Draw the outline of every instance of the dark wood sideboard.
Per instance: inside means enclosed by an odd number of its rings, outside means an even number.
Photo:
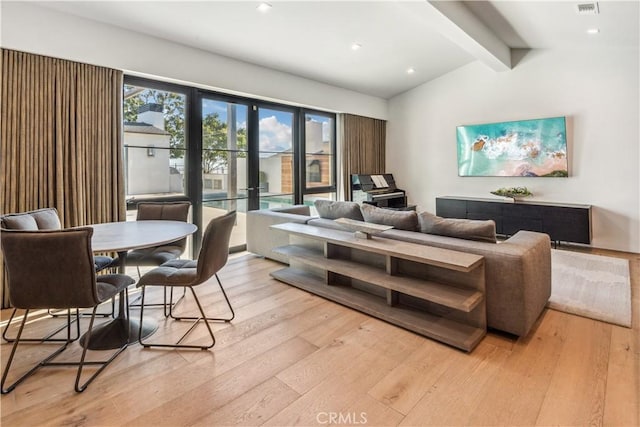
[[[490,219],[495,221],[497,235],[512,235],[521,230],[543,232],[549,235],[551,240],[557,242],[565,242],[591,244],[591,205],[566,204],[526,201],[511,202],[493,199],[469,198],[445,196],[436,198],[436,215],[443,217],[486,220]]]

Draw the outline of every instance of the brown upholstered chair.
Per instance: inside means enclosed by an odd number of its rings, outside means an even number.
[[[174,242],[155,247],[133,250],[128,253],[126,262],[128,266],[134,266],[138,267],[138,274],[140,274],[139,266],[158,266],[170,260],[175,259],[180,257],[184,251],[186,246],[186,237]],[[181,202],[140,202],[137,206],[137,221],[150,220],[169,220],[186,222],[191,204],[187,201]]]
[[[155,247],[132,250],[127,255],[126,262],[127,266],[136,266],[138,277],[141,277],[140,266],[159,266],[168,261],[179,258],[186,248],[186,237],[177,241]],[[137,204],[137,221],[152,220],[169,220],[187,222],[189,211],[191,204],[187,201],[180,201],[178,202],[141,202]],[[185,294],[184,291],[174,304],[173,299],[173,290],[170,291],[169,304],[167,306],[167,293],[164,289],[163,303],[159,304],[147,304],[147,306],[163,306],[165,317],[169,315],[168,308],[173,307],[181,301]],[[139,307],[139,305],[132,302],[131,307]]]
[[[236,212],[232,211],[211,221],[204,232],[202,246],[197,260],[175,260],[169,261],[145,274],[139,281],[137,286],[142,288],[142,297],[140,322],[142,326],[144,311],[144,301],[146,288],[150,286],[177,287],[189,288],[199,309],[199,317],[174,316],[171,308],[169,313],[172,318],[178,320],[190,320],[194,321],[191,326],[176,344],[168,344],[144,342],[141,337],[140,342],[145,348],[153,346],[161,347],[208,349],[215,345],[215,337],[208,321],[219,321],[230,322],[235,316],[234,310],[220,281],[217,272],[226,264],[228,257],[229,244],[231,232],[236,220]],[[206,316],[195,291],[195,287],[204,283],[214,275],[230,311],[230,316],[225,318],[210,318]],[[179,344],[195,327],[202,319],[211,337],[211,345],[183,345]]]
[[[24,314],[1,380],[1,390],[3,394],[11,392],[15,387],[42,367],[53,365],[67,365],[78,366],[74,390],[81,393],[97,375],[126,347],[126,343],[114,352],[108,360],[98,361],[85,361],[87,349],[90,344],[93,326],[98,305],[110,299],[135,282],[130,276],[116,274],[96,276],[91,245],[92,227],[70,229],[33,231],[11,230],[0,230],[1,244],[8,276],[8,285],[10,301],[15,309],[25,310]],[[21,339],[30,310],[53,309],[93,308],[86,338],[84,340],[82,353],[79,362],[52,362],[73,340],[67,339],[52,353],[40,361],[5,389],[5,384],[18,346],[26,341]],[[80,382],[83,368],[87,365],[97,365],[101,366],[84,383]],[[67,336],[69,336],[71,325],[67,324]]]
[[[17,213],[13,213],[0,216],[0,228],[15,230],[60,230],[62,227],[56,208],[44,208],[41,209]],[[94,256],[94,266],[96,271],[100,271],[111,266],[113,259],[108,256]]]
[[[44,208],[35,210],[8,214],[0,216],[0,228],[11,230],[23,230],[27,231],[46,230],[60,230],[62,227],[57,210],[54,208]],[[97,272],[103,270],[111,265],[114,260],[108,256],[94,256],[94,267]],[[60,327],[49,333],[43,338],[23,338],[23,342],[32,341],[42,341],[57,342],[65,340],[61,338],[54,338],[52,337],[65,328],[65,324]],[[4,327],[2,335],[3,339],[8,342],[13,342],[15,338],[9,337],[8,332],[10,326],[17,311],[14,310],[9,320]],[[61,313],[51,312],[49,309],[49,314],[54,317],[60,317]],[[111,313],[100,313],[101,316],[109,316],[113,314],[113,303]],[[74,321],[77,321],[80,314],[76,308]],[[70,310],[67,310],[67,321],[71,322]],[[77,324],[77,331],[79,336],[79,324]],[[67,339],[72,338],[68,334]]]

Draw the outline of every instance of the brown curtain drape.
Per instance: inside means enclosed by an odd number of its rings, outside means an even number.
[[[2,49],[1,67],[0,118],[0,204],[2,213],[18,212],[52,206],[58,210],[62,224],[67,227],[104,222],[124,220],[125,216],[122,153],[122,95],[123,73],[117,70],[5,49]],[[2,281],[2,306],[7,307],[9,300]],[[0,279],[5,279],[2,271]]]
[[[344,195],[347,200],[351,200],[350,181],[351,174],[381,174],[385,172],[386,121],[382,120],[347,114],[341,114],[340,119],[340,125],[342,140],[342,179]]]

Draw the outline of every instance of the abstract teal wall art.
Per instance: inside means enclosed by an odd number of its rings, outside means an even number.
[[[459,176],[509,176],[532,177],[568,177],[566,126],[565,116],[541,119],[461,126],[457,126],[457,144]]]

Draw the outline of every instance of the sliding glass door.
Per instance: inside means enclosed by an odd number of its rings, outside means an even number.
[[[192,204],[192,220],[200,229],[193,236],[193,256],[197,255],[202,232],[212,219],[234,209],[239,214],[231,239],[232,250],[243,250],[246,246],[246,212],[250,210],[289,206],[298,203],[312,204],[316,197],[335,198],[336,185],[335,172],[335,114],[224,94],[191,87],[134,77],[126,76],[124,88],[124,156],[128,219],[135,220],[137,202],[141,200],[189,200]]]
[[[245,222],[249,196],[251,196],[248,173],[248,142],[247,135],[248,109],[247,105],[220,100],[202,95],[201,100],[201,155],[202,193],[201,197],[202,209],[202,225],[204,229],[209,221],[230,211],[237,211],[237,221],[232,233],[230,244],[232,248],[240,248],[246,244],[246,229]]]
[[[259,197],[258,204],[251,204],[257,208],[262,209],[294,205],[294,201],[296,186],[295,148],[294,137],[296,129],[295,112],[271,107],[256,107],[258,118],[258,146],[256,151],[258,158],[258,191],[254,193]]]
[[[300,157],[301,173],[302,177],[301,182],[303,186],[302,191],[303,202],[311,207],[313,214],[317,214],[313,205],[314,200],[319,198],[330,199],[336,199],[336,133],[335,114],[330,114],[305,110],[303,115],[304,125],[301,130],[303,153]]]

